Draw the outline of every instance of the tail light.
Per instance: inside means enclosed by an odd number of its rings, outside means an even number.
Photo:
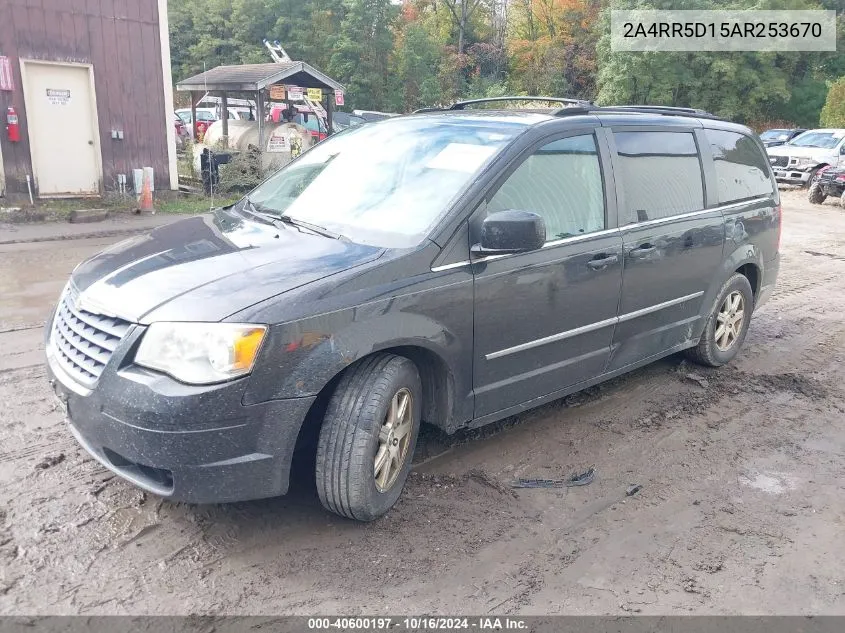
[[[783,219],[782,205],[779,204],[775,209],[777,218],[777,233],[776,248],[776,252],[779,252],[780,248]]]

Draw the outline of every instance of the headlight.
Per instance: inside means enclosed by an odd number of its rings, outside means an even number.
[[[802,166],[813,165],[819,162],[816,159],[808,157],[799,157],[796,161],[796,166]]]
[[[249,373],[252,369],[267,329],[264,325],[219,323],[159,322],[151,325],[145,333],[135,357],[136,364],[165,373],[182,382],[193,384],[208,384],[226,381]]]

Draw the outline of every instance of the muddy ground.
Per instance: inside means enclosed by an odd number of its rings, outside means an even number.
[[[802,191],[784,194],[783,261],[776,295],[754,318],[744,350],[732,366],[708,371],[672,357],[607,384],[481,431],[448,438],[426,430],[413,475],[398,507],[383,520],[363,526],[324,512],[307,481],[300,481],[287,498],[221,506],[191,507],[147,495],[109,474],[77,446],[64,427],[44,378],[40,324],[72,268],[81,259],[118,238],[0,245],[0,614],[282,613],[665,614],[845,614],[845,319],[845,211],[833,203],[811,208]],[[512,491],[506,484],[515,477],[558,478],[594,465],[597,475],[592,485],[570,489]],[[631,483],[643,486],[636,495],[624,496]]]

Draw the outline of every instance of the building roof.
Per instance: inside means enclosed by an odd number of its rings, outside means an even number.
[[[304,62],[291,61],[282,63],[271,63],[219,66],[176,83],[179,91],[254,91],[263,89],[272,84],[285,83],[306,88],[320,88],[326,90],[344,90],[343,86],[315,68]]]

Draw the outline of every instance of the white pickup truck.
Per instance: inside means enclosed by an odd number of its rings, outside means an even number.
[[[820,167],[845,165],[845,129],[816,129],[807,131],[796,137],[786,144],[768,148],[767,151],[776,180],[780,183],[809,186]]]

